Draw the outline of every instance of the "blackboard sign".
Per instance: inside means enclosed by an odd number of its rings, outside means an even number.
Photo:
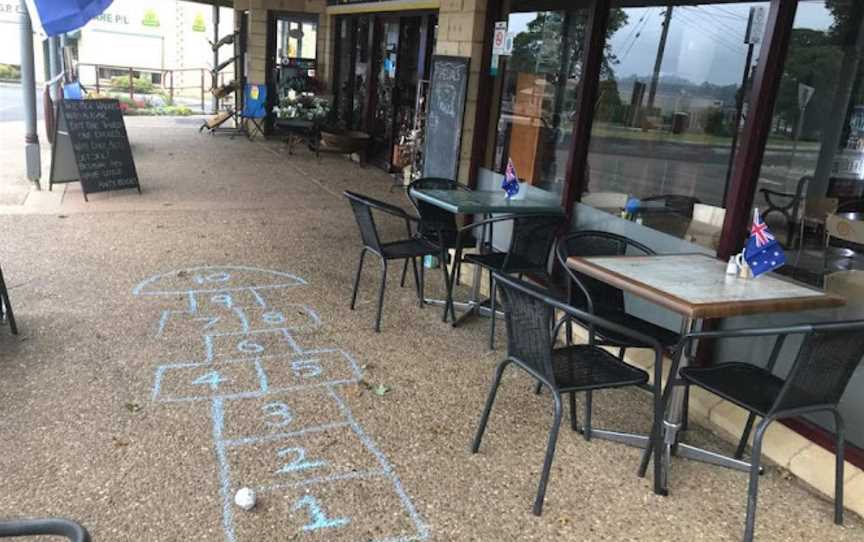
[[[119,102],[113,99],[65,100],[58,102],[49,190],[56,184],[81,181],[85,201],[88,193],[134,188],[141,192],[136,170]]]
[[[462,127],[466,98],[469,73],[469,58],[445,56],[433,56],[428,103],[424,156],[423,176],[456,180],[458,172]]]

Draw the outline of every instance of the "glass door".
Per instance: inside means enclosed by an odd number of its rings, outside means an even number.
[[[371,160],[389,169],[392,158],[392,150],[396,117],[396,79],[400,29],[400,21],[398,17],[383,17],[376,20],[375,27],[374,68],[375,80],[374,105],[371,130],[372,138],[370,154]]]

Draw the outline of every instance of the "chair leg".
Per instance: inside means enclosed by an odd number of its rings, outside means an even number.
[[[411,262],[413,274],[415,284],[415,288],[419,297],[420,281],[417,265],[416,258],[410,258]],[[406,263],[408,261],[406,258]]]
[[[562,416],[562,407],[560,394],[556,390],[551,389],[554,401],[554,415],[553,424],[550,430],[545,458],[537,495],[534,502],[533,511],[534,515],[539,516],[542,514],[542,509],[553,459]]]
[[[490,308],[491,312],[490,319],[490,323],[489,346],[490,350],[494,350],[495,346],[494,342],[495,336],[496,312],[496,285],[492,273],[492,269],[489,270],[490,284]]]
[[[18,331],[14,316],[10,297],[2,274],[2,270],[0,270],[0,318],[4,315],[9,324],[11,333],[17,335]]]
[[[423,259],[421,258],[419,269],[419,282],[417,285],[418,296],[419,308],[423,308],[425,303],[424,300],[424,294],[425,272],[425,268]]]
[[[408,259],[404,259],[403,267],[400,280],[400,287],[404,288],[407,274],[408,263]]]
[[[680,431],[687,431],[689,428],[689,409],[690,387],[691,386],[687,385],[684,390],[684,396],[682,408],[682,422]]]
[[[451,288],[450,276],[448,272],[447,267],[444,262],[446,262],[446,250],[442,250],[441,257],[441,263],[440,267],[442,271],[444,282],[445,287],[445,291],[450,292]],[[448,303],[445,302],[444,310],[442,316],[442,322],[447,322],[448,307]],[[451,314],[455,322],[455,311],[451,306]]]
[[[623,346],[619,348],[618,359],[621,361],[623,361],[625,356],[626,350],[627,348]]]
[[[379,293],[378,306],[375,327],[375,332],[380,332],[380,327],[386,283],[387,269],[387,260],[381,257],[382,265],[382,272]]]
[[[358,288],[363,266],[366,253],[365,247],[361,252],[357,270],[356,273],[354,282],[351,302],[350,307],[351,310],[354,310],[357,296],[358,292]]]
[[[835,419],[837,440],[836,441],[835,490],[835,508],[834,521],[836,525],[843,525],[844,499],[844,473],[845,451],[845,425],[842,416],[838,410],[834,408],[833,412]]]
[[[535,390],[535,395],[540,395],[540,394],[542,390],[542,383],[538,382],[536,385]]]
[[[477,453],[479,449],[483,435],[485,431],[490,413],[505,369],[512,362],[508,359],[501,362],[496,369],[494,380],[489,392],[481,418],[480,423],[471,448],[471,453]]]
[[[569,395],[569,402],[571,417],[570,416],[571,426],[572,431],[578,431],[578,420],[576,398],[576,393],[572,391]]]
[[[734,457],[740,460],[743,456],[746,449],[746,446],[756,418],[756,414],[751,412],[748,417],[737,448]]]
[[[744,542],[752,542],[755,530],[755,516],[757,503],[761,456],[761,449],[763,437],[768,426],[773,420],[770,418],[764,418],[758,425],[756,429],[750,460],[751,464],[750,470],[745,525]]]
[[[585,415],[584,413],[585,420],[583,423],[583,436],[586,441],[591,441],[591,422],[592,412],[593,394],[590,390],[585,393]]]

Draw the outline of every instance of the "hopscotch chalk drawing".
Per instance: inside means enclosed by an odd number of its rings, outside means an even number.
[[[238,266],[189,268],[158,275],[139,283],[132,294],[179,300],[183,307],[161,310],[153,335],[164,340],[200,339],[201,359],[161,365],[155,371],[152,392],[153,402],[209,402],[215,454],[220,480],[223,528],[227,542],[258,539],[263,525],[293,540],[375,540],[381,542],[405,542],[425,540],[429,532],[388,461],[358,423],[337,390],[340,385],[359,382],[363,373],[352,355],[339,349],[312,347],[303,344],[304,336],[322,325],[319,315],[310,305],[282,302],[292,288],[303,287],[307,281],[288,273]],[[249,487],[259,496],[260,510],[234,513],[233,495],[240,487]]]

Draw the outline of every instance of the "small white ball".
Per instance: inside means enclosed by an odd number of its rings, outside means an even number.
[[[255,507],[256,503],[256,495],[254,491],[248,487],[244,487],[235,492],[234,501],[236,505],[246,511],[248,511]]]

